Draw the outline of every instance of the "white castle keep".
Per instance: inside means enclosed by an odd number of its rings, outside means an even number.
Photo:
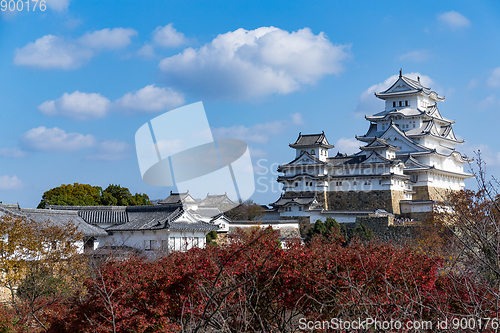
[[[464,180],[474,175],[464,172],[464,164],[471,161],[454,148],[465,141],[456,139],[452,126],[455,121],[442,117],[437,104],[445,99],[422,84],[403,75],[400,70],[399,78],[387,90],[374,94],[385,102],[385,111],[364,117],[371,123],[365,135],[355,137],[361,144],[360,151],[352,155],[340,154],[330,158],[328,151],[335,146],[330,145],[324,133],[303,135],[300,132],[296,142],[289,146],[296,150],[296,158],[290,162],[279,166],[278,171],[282,173],[277,180],[283,184],[283,195],[273,205],[283,216],[306,215],[314,211],[365,211],[382,209],[395,214],[430,211],[433,202],[442,200],[446,190],[459,190],[465,188]]]

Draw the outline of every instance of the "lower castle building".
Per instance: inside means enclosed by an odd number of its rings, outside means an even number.
[[[443,200],[446,192],[460,190],[465,187],[464,180],[474,175],[464,172],[463,165],[471,161],[454,148],[465,141],[457,139],[452,128],[454,121],[443,117],[438,110],[438,102],[445,100],[435,92],[421,84],[419,78],[415,81],[403,75],[401,71],[399,77],[387,90],[374,94],[385,102],[385,110],[365,117],[370,123],[367,133],[355,138],[360,141],[360,151],[351,155],[339,153],[331,158],[328,151],[335,147],[329,143],[324,132],[319,134],[299,134],[297,140],[288,146],[296,150],[295,159],[278,167],[280,174],[278,180],[283,186],[283,193],[280,199],[271,205],[283,216],[308,216],[318,211],[329,212],[375,211],[381,209],[393,214],[407,214],[430,211],[434,202]]]

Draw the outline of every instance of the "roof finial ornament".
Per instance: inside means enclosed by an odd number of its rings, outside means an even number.
[[[420,84],[420,76],[418,76],[417,79]]]
[[[399,75],[399,77],[402,77],[402,68],[400,68]]]

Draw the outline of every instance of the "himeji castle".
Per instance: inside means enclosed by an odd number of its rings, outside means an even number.
[[[364,135],[356,136],[360,143],[360,151],[352,155],[340,154],[330,157],[329,150],[335,147],[329,143],[324,132],[319,134],[299,134],[297,140],[288,146],[296,150],[295,159],[286,164],[280,165],[278,170],[281,174],[277,179],[283,186],[283,195],[273,205],[281,214],[291,216],[309,214],[320,211],[362,211],[382,209],[393,214],[430,211],[433,202],[440,201],[447,190],[459,190],[465,188],[464,180],[474,175],[464,172],[464,164],[472,161],[456,150],[456,146],[465,142],[456,138],[452,127],[455,121],[442,117],[437,104],[445,99],[429,88],[422,85],[419,77],[416,81],[405,76],[400,72],[398,78],[386,91],[375,93],[375,96],[385,101],[385,109],[381,112],[365,116],[369,123],[368,131]]]

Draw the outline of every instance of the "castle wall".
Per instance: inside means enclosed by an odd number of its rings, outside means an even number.
[[[384,209],[391,213],[400,214],[399,201],[404,200],[404,191],[382,190],[372,190],[370,191],[350,191],[326,192],[309,192],[287,191],[284,195],[284,197],[291,197],[316,195],[318,202],[324,204],[326,195],[328,210],[369,210]]]
[[[413,189],[415,192],[413,195],[413,200],[430,200],[443,201],[451,190],[445,188],[441,188],[428,186],[414,186]]]

